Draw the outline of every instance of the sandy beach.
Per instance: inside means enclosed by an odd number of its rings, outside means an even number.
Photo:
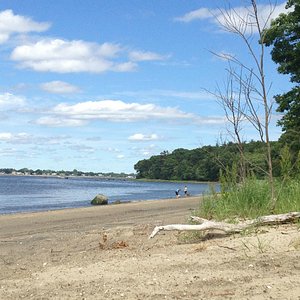
[[[199,234],[171,232],[162,232],[152,239],[148,238],[154,227],[160,225],[188,222],[188,218],[199,205],[200,197],[189,197],[176,199],[145,201],[105,206],[0,216],[0,299],[231,299],[300,299],[300,236],[299,225],[295,224],[263,227],[243,235],[225,236],[217,232]]]

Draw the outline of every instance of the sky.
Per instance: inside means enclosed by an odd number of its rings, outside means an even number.
[[[61,0],[57,1],[39,0],[0,0],[0,7],[0,168],[70,170],[76,169],[86,172],[134,172],[134,166],[138,161],[166,151],[170,152],[179,148],[192,149],[231,140],[224,112],[213,93],[226,81],[227,55],[233,56],[251,66],[248,50],[238,37],[223,30],[220,9],[227,12],[234,10],[244,17],[249,3],[241,1],[159,0]],[[270,48],[266,50],[266,81],[270,88],[269,97],[289,90],[290,85],[288,76],[279,75],[270,57]],[[273,106],[270,128],[270,140],[277,140],[281,133],[281,128],[275,125],[279,117]],[[257,132],[245,121],[242,133],[243,141],[260,140]],[[268,1],[258,1],[262,20],[269,11]],[[278,1],[272,18],[285,11],[283,2]],[[256,45],[258,36],[254,31],[252,38]]]

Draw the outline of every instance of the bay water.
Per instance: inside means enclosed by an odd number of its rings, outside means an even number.
[[[54,177],[26,176],[3,176],[0,176],[0,214],[9,214],[13,213],[43,211],[70,208],[86,207],[91,206],[90,201],[98,194],[103,194],[107,196],[110,203],[116,202],[137,201],[144,201],[152,199],[159,199],[161,200],[175,197],[175,189],[181,189],[181,197],[184,197],[183,192],[184,186],[187,185],[189,194],[192,196],[205,194],[209,192],[210,187],[208,183],[154,182],[132,180],[77,177],[62,178]],[[219,187],[216,183],[216,191]]]

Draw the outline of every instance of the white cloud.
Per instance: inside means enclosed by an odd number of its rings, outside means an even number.
[[[166,120],[175,119],[188,119],[194,117],[194,115],[185,113],[176,108],[168,107],[162,107],[152,104],[126,103],[119,100],[105,100],[101,101],[91,101],[79,103],[74,105],[63,104],[57,104],[52,111],[55,115],[84,120],[96,120],[94,119],[123,122],[125,121],[129,122],[153,119],[162,119]]]
[[[26,45],[22,45],[15,48],[12,54],[12,58],[16,60],[36,60],[40,61],[47,60],[59,60],[67,58],[71,61],[76,60],[80,58],[82,59],[93,56],[96,57],[105,58],[114,57],[121,49],[119,45],[106,43],[101,45],[90,43],[80,40],[76,40],[70,41],[59,39],[43,39],[35,43],[30,43]]]
[[[166,57],[152,52],[135,51],[127,53],[127,50],[118,44],[108,43],[99,44],[86,42],[81,40],[73,40],[71,41],[59,39],[42,39],[42,40],[18,46],[12,51],[10,58],[19,63],[19,67],[32,69],[39,72],[75,73],[79,72],[100,73],[109,71],[118,72],[128,72],[135,71],[138,67],[137,62],[142,61],[149,61],[166,59]],[[127,57],[129,55],[129,61]]]
[[[125,157],[125,155],[121,154],[117,155],[117,158],[120,159],[124,159]]]
[[[146,135],[139,133],[137,133],[133,135],[128,138],[128,140],[133,141],[149,141],[158,140],[159,138],[157,134],[154,134]]]
[[[124,72],[133,71],[136,66],[134,63],[126,61],[122,62],[114,62],[112,59],[116,57],[123,49],[117,44],[104,43],[100,45],[79,40],[70,41],[59,39],[44,39],[34,43],[30,43],[16,47],[11,54],[11,59],[18,62],[22,68],[27,68],[42,72],[54,72],[63,73],[82,72],[99,73],[109,71]]]
[[[35,121],[36,124],[44,126],[59,127],[75,127],[82,126],[86,124],[86,121],[82,120],[71,119],[55,117],[50,117],[46,116],[48,117],[42,117]]]
[[[124,95],[132,97],[137,97],[145,99],[145,98],[149,99],[166,97],[167,98],[179,98],[191,100],[206,100],[215,99],[211,94],[205,91],[194,91],[196,92],[190,91],[168,90],[161,90],[157,89],[159,90],[139,91],[128,91],[118,92],[114,94],[122,96]]]
[[[201,8],[196,10],[191,11],[180,17],[176,17],[175,20],[176,21],[184,22],[187,23],[196,20],[201,19],[199,20],[207,19],[212,17],[212,13],[209,9],[205,8]]]
[[[167,97],[181,98],[188,99],[193,99],[208,100],[213,98],[208,92],[204,91],[199,91],[195,92],[185,91],[167,90],[159,90],[156,92],[158,96],[159,95]]]
[[[121,150],[117,148],[109,147],[108,148],[104,148],[103,150],[108,152],[119,153],[121,152]]]
[[[8,132],[0,132],[0,141],[3,141],[9,143],[16,143],[21,144],[30,142],[32,138],[31,135],[30,135],[26,133],[19,133],[15,134]]]
[[[48,82],[41,84],[41,88],[46,91],[50,93],[58,94],[62,94],[75,93],[80,92],[80,89],[77,87],[68,83],[60,81],[50,81],[52,82]]]
[[[20,154],[19,152],[18,154],[18,149],[14,148],[1,148],[0,151],[0,153],[2,157],[7,156],[12,156],[12,157],[17,155],[17,157],[19,153]]]
[[[205,20],[209,19],[213,23],[223,28],[227,26],[228,21],[236,26],[236,27],[245,26],[245,22],[249,23],[245,28],[245,32],[250,33],[256,31],[255,24],[252,5],[247,7],[236,7],[227,9],[214,9],[210,10],[207,8],[200,8],[196,10],[189,12],[182,16],[175,18],[175,21],[183,22],[188,23],[197,20]],[[263,27],[265,24],[267,28],[270,25],[271,19],[275,19],[281,13],[288,12],[285,8],[286,2],[275,6],[271,6],[267,4],[261,4],[257,5],[258,14],[260,23]]]
[[[19,96],[16,96],[10,93],[3,93],[5,94],[0,94],[0,110],[4,111],[5,110],[16,109],[24,106],[26,102],[25,99]]]
[[[89,153],[93,153],[95,152],[95,148],[85,145],[81,144],[77,144],[75,145],[71,145],[69,148],[76,151],[84,152]]]
[[[95,137],[87,137],[86,140],[90,142],[98,142],[103,140],[103,138],[98,136],[93,136]]]
[[[225,120],[224,117],[201,117],[191,113],[186,113],[174,107],[163,107],[152,104],[126,103],[119,100],[103,100],[101,101],[91,101],[83,102],[72,105],[62,103],[57,105],[52,109],[47,112],[48,116],[42,117],[35,121],[35,123],[40,125],[57,127],[82,126],[86,125],[88,122],[98,120],[112,122],[137,122],[151,120],[158,120],[166,122],[183,122],[193,124],[205,125],[207,124],[211,125],[224,124]],[[142,138],[149,138],[156,139],[156,135],[149,135]],[[137,136],[134,138],[141,137],[142,136]]]
[[[201,125],[216,125],[225,124],[227,120],[224,116],[207,116],[209,117],[204,117],[198,118],[197,123]]]
[[[118,53],[120,53],[122,49],[122,47],[118,44],[106,43],[104,43],[99,46],[98,45],[98,49],[97,54],[104,57],[116,57]]]
[[[136,63],[132,62],[127,62],[123,63],[119,63],[115,65],[112,69],[112,71],[119,72],[128,72],[135,71],[137,69],[138,65]]]
[[[142,155],[144,157],[149,157],[156,154],[160,152],[160,151],[155,144],[149,144],[151,145],[147,145],[147,147],[141,148],[135,147],[131,148],[132,154],[130,154],[134,157],[136,157],[137,153],[140,155]]]
[[[0,44],[6,42],[12,34],[18,33],[39,32],[45,31],[50,27],[50,23],[43,22],[41,23],[36,22],[27,17],[22,16],[18,15],[15,15],[12,10],[5,10],[0,12]]]
[[[129,56],[130,60],[135,61],[154,61],[163,60],[167,59],[167,56],[164,56],[153,52],[135,51],[131,51],[129,54]]]
[[[65,135],[57,136],[44,136],[46,135],[37,136],[24,132],[18,133],[4,132],[0,132],[0,142],[5,142],[11,144],[30,144],[34,145],[34,148],[37,149],[37,145],[40,146],[45,146],[47,147],[47,151],[50,151],[49,145],[53,146],[54,145],[65,145],[69,143],[69,141],[70,137]]]

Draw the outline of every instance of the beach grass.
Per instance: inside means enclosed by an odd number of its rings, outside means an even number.
[[[242,218],[256,218],[260,216],[270,214],[270,194],[269,185],[267,180],[258,180],[254,178],[247,178],[244,183],[223,187],[220,194],[214,193],[204,197],[197,212],[198,215],[205,218],[218,220]],[[279,178],[275,183],[276,197],[276,205],[274,213],[276,214],[285,213],[292,211],[300,211],[300,181],[296,179],[291,179],[283,183]]]

